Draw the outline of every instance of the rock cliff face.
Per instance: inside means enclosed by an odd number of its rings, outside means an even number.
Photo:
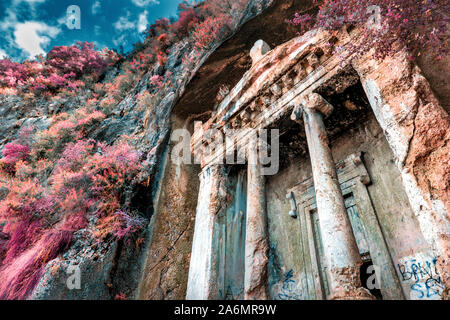
[[[163,87],[147,108],[139,108],[137,97],[148,89],[150,78],[162,70],[156,64],[139,82],[135,83],[124,99],[115,107],[113,112],[92,131],[88,136],[111,143],[123,135],[138,138],[137,148],[147,156],[147,172],[150,185],[132,191],[132,205],[146,213],[150,221],[147,229],[142,233],[140,243],[124,240],[107,243],[87,241],[83,230],[76,233],[73,245],[64,255],[47,264],[40,281],[30,298],[35,299],[113,299],[117,297],[132,299],[136,298],[151,299],[184,299],[187,277],[185,273],[189,263],[190,240],[192,236],[192,216],[181,210],[176,211],[180,215],[172,215],[171,220],[165,220],[168,226],[162,229],[160,225],[163,222],[152,219],[155,198],[161,183],[161,173],[164,167],[171,127],[172,110],[185,91],[187,86],[198,70],[222,43],[223,39],[195,57],[188,67],[182,63],[182,58],[193,49],[188,42],[176,43],[170,52],[164,69],[171,73],[173,86],[169,88]],[[7,138],[0,144],[5,144],[13,138],[21,128],[31,125],[43,129],[48,127],[51,114],[67,110],[86,103],[86,99],[81,95],[70,101],[61,101],[50,103],[35,101],[27,103],[4,97],[1,104],[1,136]],[[244,11],[232,13],[234,29],[229,32],[229,38],[247,22],[260,14],[272,5],[273,0],[252,0]],[[152,277],[159,274],[159,285],[144,294],[139,290],[144,263],[149,255],[161,255],[160,261],[152,269],[159,268],[158,273],[150,271]],[[80,267],[81,289],[69,289],[67,282],[71,274],[70,265]],[[176,188],[168,205],[173,206],[183,206],[176,202]],[[113,70],[107,77],[113,78],[118,70]],[[169,239],[157,240],[165,237]]]

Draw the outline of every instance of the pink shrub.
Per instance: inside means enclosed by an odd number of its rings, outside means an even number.
[[[56,165],[56,174],[66,171],[75,171],[81,169],[94,149],[94,142],[91,140],[80,140],[73,143],[68,143],[63,152],[60,159]]]
[[[161,18],[163,19],[158,19],[154,24],[150,25],[150,26],[146,33],[150,38],[154,37],[161,34],[162,33],[166,32],[169,28],[170,24],[170,21],[166,18]]]
[[[440,0],[433,0],[421,1],[420,4],[415,0],[314,0],[319,9],[318,13],[314,16],[307,14],[302,15],[296,14],[293,19],[287,22],[300,26],[300,31],[304,32],[312,28],[322,28],[328,30],[337,30],[347,25],[361,25],[363,35],[358,43],[353,43],[348,47],[352,53],[363,54],[375,48],[375,56],[380,59],[395,52],[394,46],[395,42],[409,50],[412,59],[420,55],[423,48],[432,47],[438,61],[444,53],[448,53],[448,19],[443,12],[449,12],[450,6],[448,1]],[[378,14],[374,8],[379,9]],[[376,23],[378,18],[380,22]]]
[[[82,229],[87,226],[87,221],[88,213],[91,207],[91,206],[95,205],[95,201],[89,197],[87,193],[83,190],[77,190],[74,188],[69,190],[59,203],[59,207],[62,212],[64,212],[64,215],[62,227],[64,230],[77,231]]]
[[[94,44],[85,42],[83,43],[79,42],[74,46],[66,46],[54,47],[47,55],[47,64],[55,68],[66,75],[74,75],[80,76],[84,74],[92,73],[101,74],[108,65],[99,52],[94,50]]]
[[[150,83],[154,86],[158,88],[161,88],[163,86],[163,82],[164,78],[162,76],[158,75],[155,75],[150,78]]]
[[[159,50],[157,54],[157,60],[158,62],[161,66],[165,65],[165,64],[167,60],[167,55],[163,50]]]
[[[53,48],[47,55],[46,59],[39,61],[26,61],[22,63],[17,63],[7,59],[0,60],[0,92],[5,92],[5,88],[14,88],[18,92],[23,94],[38,91],[41,95],[45,96],[49,93],[56,92],[63,90],[75,90],[85,85],[82,79],[89,83],[96,82],[99,76],[104,72],[107,67],[115,64],[123,58],[114,52],[106,48],[100,52],[95,50],[93,44],[85,42],[83,43],[79,42],[73,46],[62,46]]]
[[[194,26],[200,22],[200,16],[190,4],[186,2],[184,2],[179,5],[178,11],[179,9],[179,20],[174,23],[172,27],[175,33],[179,38],[183,38],[187,36]]]
[[[140,154],[123,141],[111,146],[91,140],[81,140],[67,143],[54,167],[53,173],[48,179],[45,187],[36,179],[32,179],[33,171],[39,172],[48,167],[48,160],[42,159],[35,164],[22,164],[24,173],[16,176],[6,177],[0,176],[0,186],[7,189],[6,195],[0,202],[0,223],[6,221],[5,227],[1,229],[0,250],[0,299],[25,299],[36,285],[41,276],[42,269],[46,263],[55,258],[67,249],[71,242],[73,233],[87,227],[89,215],[98,215],[97,234],[99,241],[107,236],[117,238],[127,237],[143,227],[145,221],[137,215],[133,216],[123,209],[123,190],[125,185],[130,183],[141,171]],[[6,153],[10,157],[21,158],[20,149],[8,147]],[[62,115],[60,121],[67,121],[67,115]]]
[[[216,22],[217,18],[213,17],[209,17],[199,25],[195,27],[194,33],[195,45],[196,49],[202,49],[206,47],[214,41],[217,37],[219,31],[222,26],[221,26]]]
[[[19,144],[11,143],[7,143],[9,144],[6,144],[3,150],[3,154],[5,158],[5,161],[10,164],[14,164],[19,160],[26,160],[30,153],[30,149],[28,146]]]
[[[12,263],[4,263],[0,271],[0,300],[5,299],[15,300],[20,299],[26,299],[37,284],[41,276],[43,267],[46,263],[54,259],[68,248],[73,238],[72,232],[63,230],[51,230],[44,233],[42,237],[28,250]]]
[[[15,87],[19,81],[24,81],[28,76],[22,72],[24,71],[20,69],[21,64],[15,64],[8,59],[0,60],[0,85],[6,87]]]
[[[138,216],[131,216],[130,213],[122,210],[118,210],[115,214],[118,218],[114,226],[114,235],[119,239],[125,238],[138,231],[143,229],[145,224],[145,220]]]
[[[28,146],[16,143],[10,143],[4,146],[3,152],[4,158],[0,160],[0,167],[3,171],[8,173],[14,175],[16,168],[17,163],[27,159],[30,154],[30,150]]]
[[[11,262],[22,253],[36,241],[39,235],[42,230],[39,221],[31,221],[28,219],[22,221],[17,225],[15,225],[13,230],[5,229],[9,231],[9,238],[8,248],[5,253],[4,264],[7,264]]]
[[[83,108],[83,109],[78,110],[77,115],[76,113],[77,122],[78,126],[86,127],[87,126],[93,124],[91,123],[99,122],[105,118],[106,116],[103,112],[95,110],[93,111],[89,111]]]
[[[139,170],[141,166],[139,162],[140,153],[138,152],[127,143],[122,141],[112,146],[103,146],[104,152],[100,157],[101,160],[104,166],[105,162],[109,166],[116,169],[121,172],[134,174]]]

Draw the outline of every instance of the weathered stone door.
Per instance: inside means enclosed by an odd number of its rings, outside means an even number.
[[[246,214],[246,204],[247,200],[246,193],[246,186],[247,180],[245,171],[241,171],[229,177],[230,188],[229,186],[230,194],[227,203],[227,208],[222,216],[218,220],[218,224],[215,228],[217,235],[218,246],[216,246],[218,259],[218,289],[219,299],[234,300],[239,300],[244,299],[244,276],[245,242]]]
[[[367,289],[378,298],[398,299],[402,297],[398,279],[376,217],[375,212],[365,185],[371,181],[361,161],[354,161],[355,157],[351,156],[347,159],[337,163],[338,177],[343,195],[349,219],[363,264],[361,268],[361,278],[362,286]],[[301,244],[303,259],[302,285],[303,299],[326,299],[330,293],[328,285],[327,268],[325,262],[320,223],[317,211],[313,181],[310,177],[305,181],[299,183],[290,190],[295,198],[298,219],[301,232]]]
[[[348,215],[360,254],[362,260],[365,266],[369,266],[373,265],[366,235],[366,231],[360,217],[356,204],[354,195],[350,193],[345,195],[345,203]],[[326,266],[324,259],[323,245],[320,233],[320,223],[316,207],[315,201],[310,207],[310,210],[313,238],[307,241],[313,241],[313,249],[314,247],[317,261],[317,267],[319,270],[320,282],[321,290],[316,290],[317,294],[322,294],[322,299],[329,295],[329,290],[326,272]],[[375,295],[380,299],[382,295],[377,295],[378,291],[376,291],[375,278],[370,278],[370,283],[362,281],[363,287],[370,289],[371,293]],[[370,272],[370,276],[375,276],[375,270],[366,267],[360,272]],[[325,296],[323,296],[323,292],[326,292]],[[369,277],[361,277],[364,279]]]

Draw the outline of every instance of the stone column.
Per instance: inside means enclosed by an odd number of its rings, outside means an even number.
[[[224,200],[226,196],[226,173],[223,165],[212,165],[203,169],[200,178],[200,185],[195,223],[194,235],[190,263],[186,299],[189,300],[199,300],[218,299],[218,270],[215,244],[214,233],[214,229],[217,224],[218,215],[223,206]]]
[[[247,208],[246,233],[245,256],[245,274],[244,278],[245,300],[263,300],[268,299],[267,276],[267,270],[269,246],[268,242],[267,231],[266,199],[265,192],[265,178],[262,174],[262,167],[258,153],[258,147],[256,135],[250,140],[247,152],[248,158]]]
[[[324,250],[325,260],[330,289],[330,299],[373,299],[369,292],[360,286],[360,267],[362,263],[346,209],[334,162],[328,142],[326,130],[323,121],[323,115],[328,116],[334,108],[318,94],[312,94],[301,103],[306,107],[297,107],[292,116],[293,120],[300,121],[302,113],[311,161],[320,229]]]

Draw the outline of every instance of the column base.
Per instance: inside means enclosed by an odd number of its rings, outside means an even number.
[[[351,266],[344,268],[338,268],[331,270],[331,274],[333,279],[335,279],[334,287],[331,294],[328,298],[330,300],[376,300],[376,298],[366,289],[361,286],[360,277],[360,265],[356,266]]]
[[[361,287],[350,290],[343,290],[334,294],[329,296],[328,300],[376,300],[376,298],[366,289],[362,287]]]

